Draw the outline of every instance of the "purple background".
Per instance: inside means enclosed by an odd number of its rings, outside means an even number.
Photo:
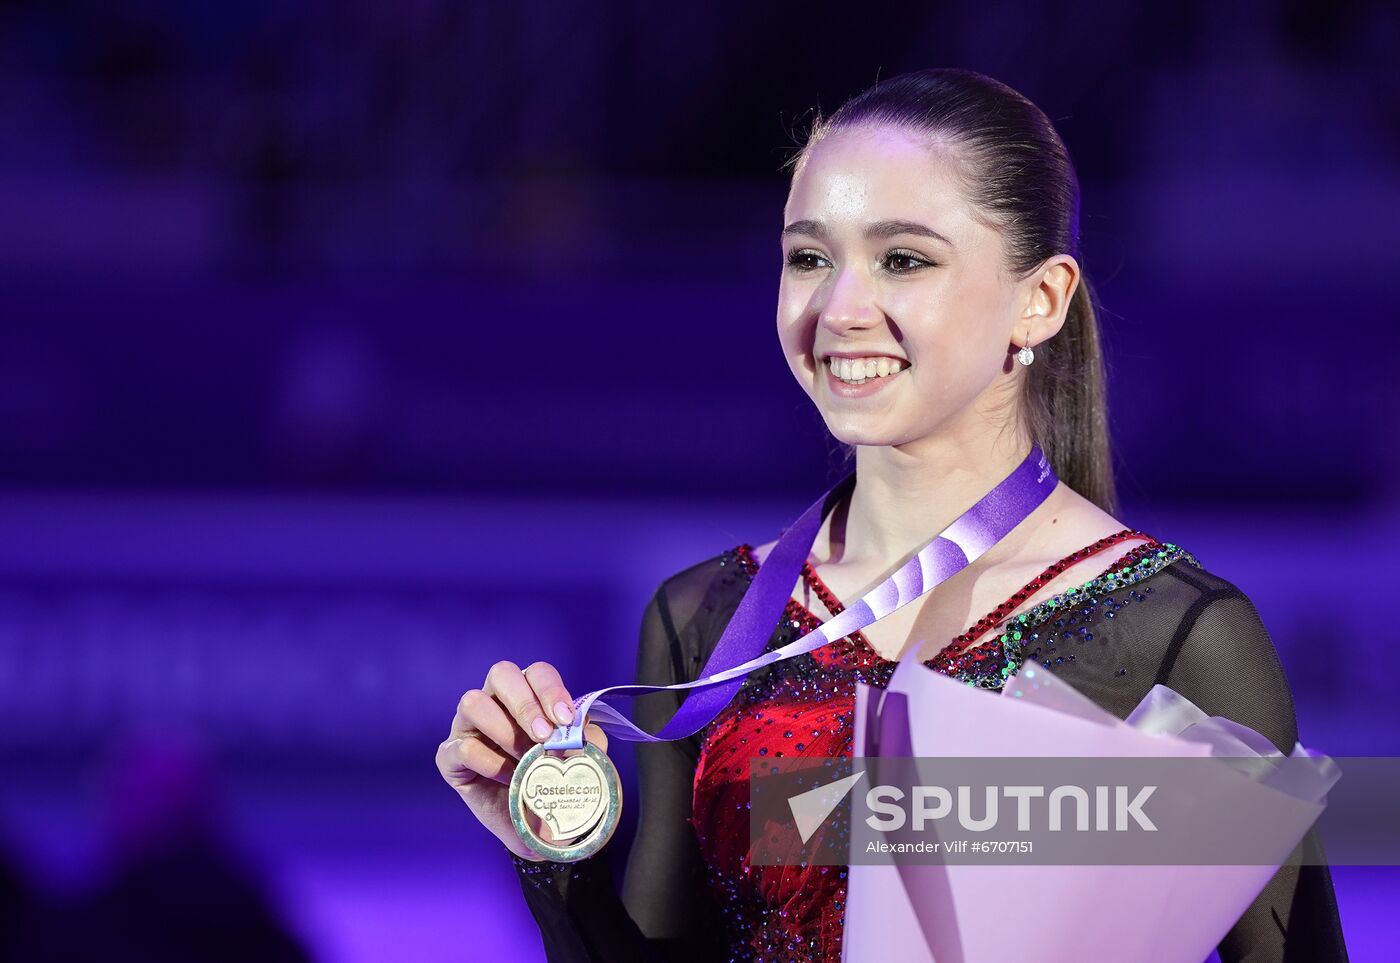
[[[1124,521],[1187,548],[1254,598],[1295,686],[1303,741],[1334,755],[1400,753],[1400,713],[1388,682],[1400,521],[1400,380],[1394,377],[1400,145],[1400,21],[1392,4],[1331,2],[904,5],[571,3],[143,3],[13,3],[0,8],[0,894],[72,955],[134,948],[204,906],[203,941],[226,925],[259,954],[288,939],[319,961],[458,960],[464,951],[535,959],[539,941],[503,852],[441,781],[432,762],[459,697],[499,658],[555,660],[577,692],[629,679],[642,607],[661,578],[741,541],[765,542],[835,476],[836,448],[782,362],[773,326],[785,181],[778,168],[814,105],[829,112],[875,79],[934,64],[974,67],[1010,83],[1041,105],[1067,140],[1084,182],[1084,267],[1103,300]],[[1334,876],[1353,960],[1381,960],[1400,883],[1396,870],[1336,867]],[[616,751],[634,800],[629,748]]]

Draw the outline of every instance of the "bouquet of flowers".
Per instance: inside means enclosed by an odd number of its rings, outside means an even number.
[[[1326,806],[1326,794],[1341,775],[1335,761],[1297,744],[1286,758],[1262,735],[1227,718],[1209,716],[1169,687],[1156,685],[1126,720],[1119,720],[1048,670],[1029,662],[996,695],[968,685],[907,659],[899,664],[886,690],[857,686],[855,757],[1194,757],[1220,764],[1213,790],[1177,809],[1204,840],[1248,826],[1273,862],[1254,865],[1051,865],[966,863],[871,865],[858,856],[853,832],[843,944],[843,960],[891,959],[945,963],[990,960],[1085,960],[1106,958],[1140,961],[1205,960],[1297,846]],[[1057,906],[1046,912],[1006,919],[1016,905],[1034,906],[1038,893]]]

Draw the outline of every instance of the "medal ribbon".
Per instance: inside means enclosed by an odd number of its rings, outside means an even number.
[[[590,719],[610,735],[629,741],[660,742],[683,738],[700,730],[728,705],[748,674],[762,667],[806,653],[858,631],[920,597],[970,564],[1003,538],[1046,499],[1059,481],[1037,444],[1014,471],[930,541],[891,576],[834,617],[781,648],[764,652],[827,512],[830,497],[854,481],[854,472],[837,482],[784,531],[761,565],[696,681],[668,685],[616,685],[575,698],[573,722],[558,727],[542,746],[547,750],[581,749],[584,745],[583,727]],[[651,691],[696,689],[656,734],[647,733],[599,698],[608,693],[633,695]]]

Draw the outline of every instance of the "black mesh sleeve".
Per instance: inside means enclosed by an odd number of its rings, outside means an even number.
[[[1158,679],[1191,701],[1208,714],[1225,717],[1254,729],[1287,755],[1299,738],[1293,698],[1274,644],[1249,597],[1222,579],[1223,588],[1203,596],[1190,606],[1168,645]],[[1283,865],[1216,948],[1223,963],[1328,963],[1348,959],[1329,868],[1325,865]],[[1321,857],[1321,843],[1312,829],[1301,843],[1311,854]]]
[[[549,963],[626,960],[701,963],[725,958],[720,941],[723,930],[717,908],[706,890],[703,862],[690,823],[692,782],[699,749],[699,736],[670,742],[635,744],[640,793],[638,830],[626,868],[621,896],[612,879],[609,847],[578,863],[531,862],[506,851],[515,863],[528,906],[539,927]],[[684,581],[671,578],[652,597],[643,616],[635,679],[640,684],[668,684],[692,679],[699,656],[683,647],[674,625],[673,605],[688,617],[700,604]],[[663,726],[680,702],[682,693],[659,692],[636,698],[633,715],[639,727],[653,732]]]

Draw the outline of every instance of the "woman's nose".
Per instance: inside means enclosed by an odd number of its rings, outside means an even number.
[[[880,313],[875,304],[874,294],[868,278],[862,277],[859,271],[847,268],[837,273],[832,279],[820,317],[820,323],[833,333],[840,334],[846,331],[871,327],[879,322]]]

